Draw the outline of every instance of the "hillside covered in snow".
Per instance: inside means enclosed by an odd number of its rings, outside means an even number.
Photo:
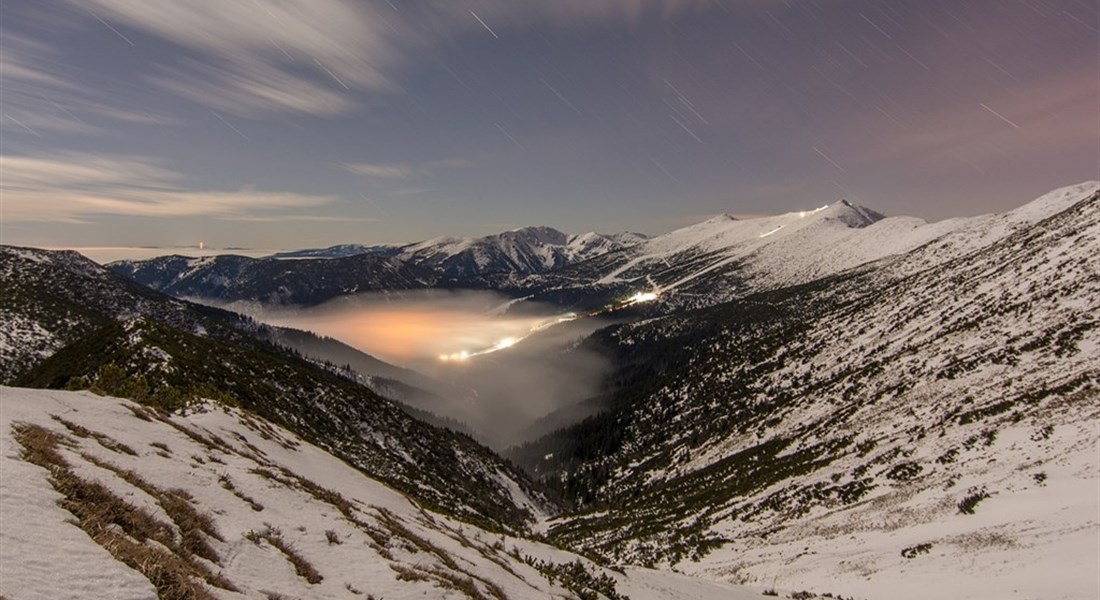
[[[1058,191],[1003,217],[984,219],[910,251],[809,283],[751,294],[731,302],[610,328],[597,334],[592,342],[612,355],[617,368],[601,414],[518,450],[513,456],[560,491],[575,510],[551,524],[550,536],[561,543],[633,563],[667,565],[729,581],[834,590],[862,597],[888,586],[890,598],[1085,598],[1097,594],[1100,419],[1100,275],[1095,257],[1100,248],[1100,193],[1095,184]]]
[[[281,598],[400,600],[418,598],[489,600],[556,598],[747,600],[760,592],[667,573],[639,569],[611,570],[553,546],[482,529],[432,512],[286,430],[247,412],[217,404],[194,405],[184,413],[171,415],[126,400],[85,393],[0,387],[0,469],[4,474],[0,497],[0,593],[10,600],[111,598],[115,600]]]

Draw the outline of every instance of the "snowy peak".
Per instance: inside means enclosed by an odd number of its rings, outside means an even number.
[[[754,219],[739,219],[729,214],[722,214],[703,222],[676,230],[635,245],[617,264],[609,264],[610,270],[597,279],[599,283],[608,284],[642,277],[675,272],[679,275],[661,288],[668,290],[668,285],[686,283],[683,278],[694,275],[681,269],[697,269],[696,273],[716,271],[740,259],[755,254],[771,268],[773,262],[781,265],[794,260],[811,259],[805,249],[823,249],[858,230],[864,229],[885,218],[877,212],[842,200],[819,208]],[[697,264],[705,256],[711,256],[712,260]]]
[[[289,259],[312,258],[341,258],[363,254],[379,254],[385,256],[390,256],[398,252],[398,247],[387,245],[341,244],[323,248],[317,248],[288,251],[272,254],[270,258]]]
[[[708,236],[715,236],[728,246],[755,237],[767,237],[768,232],[775,232],[783,228],[804,227],[813,223],[826,222],[849,228],[860,228],[868,226],[884,218],[882,214],[868,208],[855,205],[844,199],[815,209],[797,211],[771,216],[752,219],[740,219],[730,213],[724,213],[700,223],[683,228],[655,238],[681,239],[688,241]]]
[[[820,222],[827,222],[841,225],[850,228],[859,228],[866,227],[885,218],[881,213],[865,207],[853,204],[844,198],[835,202],[814,209],[791,212],[755,220],[778,224],[787,224],[795,222],[806,224]]]
[[[502,239],[525,240],[531,243],[537,244],[554,245],[562,245],[567,242],[568,236],[559,230],[546,226],[529,226],[501,233],[496,236]]]
[[[571,262],[579,262],[603,254],[619,250],[639,244],[650,238],[642,234],[630,232],[625,232],[613,234],[604,234],[593,232],[570,236],[567,243],[568,251],[571,257]]]
[[[821,212],[821,218],[834,219],[841,222],[850,227],[865,227],[883,219],[884,215],[865,207],[855,205],[844,199],[842,199],[830,205]]]
[[[711,218],[703,222],[702,224],[710,224],[712,225],[725,223],[742,220],[730,213],[722,213]]]
[[[500,273],[528,274],[545,272],[636,244],[645,239],[641,234],[623,233],[610,235],[591,233],[570,236],[556,229],[545,226],[531,226],[478,238],[465,239],[445,237],[426,241],[404,247],[400,256],[404,260],[440,269],[448,277],[466,277]]]

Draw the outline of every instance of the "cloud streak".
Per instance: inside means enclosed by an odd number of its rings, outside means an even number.
[[[146,125],[164,125],[177,123],[176,118],[145,108],[139,109],[115,96],[107,95],[78,79],[74,74],[79,72],[61,62],[61,57],[51,46],[4,29],[0,34],[0,80],[3,86],[5,118],[0,122],[0,126],[11,132],[30,133],[36,137],[58,134],[102,135],[107,130],[101,125],[123,123]]]
[[[434,172],[442,170],[454,170],[472,167],[474,163],[470,160],[459,158],[446,158],[417,164],[377,163],[339,163],[341,168],[351,173],[372,179],[385,180],[403,180],[431,176]]]
[[[148,77],[149,82],[173,94],[235,116],[259,117],[286,112],[331,117],[349,114],[363,104],[362,92],[399,91],[386,72],[407,60],[411,50],[431,46],[454,37],[487,30],[493,35],[543,20],[571,26],[617,19],[636,20],[646,14],[668,15],[715,5],[705,0],[563,0],[551,2],[518,2],[499,0],[479,0],[460,4],[450,0],[403,6],[397,11],[350,0],[259,0],[231,2],[220,0],[69,0],[77,11],[111,28],[131,45],[140,44],[124,33],[132,30],[169,41],[187,50],[192,57]],[[482,17],[493,21],[492,30]]]
[[[340,166],[350,172],[359,175],[371,178],[388,179],[408,179],[418,174],[418,169],[408,165],[384,164],[370,164],[362,163],[354,164],[344,163]]]
[[[285,111],[322,116],[336,116],[353,111],[358,104],[348,91],[383,90],[393,87],[381,70],[398,59],[383,19],[368,4],[346,1],[311,2],[307,0],[234,2],[215,0],[192,0],[184,3],[171,0],[73,0],[74,5],[94,12],[111,24],[167,40],[187,50],[192,57],[181,63],[162,67],[161,73],[148,77],[155,86],[220,111],[243,117],[257,117]]]
[[[3,218],[4,222],[53,222],[84,223],[99,215],[114,215],[167,218],[195,216],[231,220],[315,220],[322,218],[309,215],[264,215],[265,211],[288,210],[323,206],[336,200],[330,196],[325,196],[263,191],[246,188],[235,190],[188,190],[178,186],[182,178],[180,174],[140,158],[124,156],[104,156],[76,153],[59,153],[36,155],[0,155],[0,168],[4,175],[0,188],[4,195]]]

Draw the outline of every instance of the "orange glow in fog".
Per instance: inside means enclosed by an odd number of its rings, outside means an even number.
[[[376,304],[371,306],[352,310],[321,311],[280,316],[268,319],[276,324],[305,329],[340,340],[389,362],[406,364],[429,361],[463,361],[473,356],[506,349],[525,337],[546,321],[547,317],[526,317],[496,316],[458,306],[426,307]]]

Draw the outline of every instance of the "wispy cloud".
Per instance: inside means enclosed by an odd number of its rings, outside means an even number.
[[[0,32],[0,78],[4,91],[4,113],[0,126],[9,132],[43,137],[53,133],[66,134],[103,134],[105,122],[121,122],[146,125],[165,125],[177,123],[176,118],[145,108],[137,108],[115,94],[98,90],[74,77],[74,70],[66,66],[56,51],[48,45],[21,35],[4,30]]]
[[[114,215],[156,217],[196,216],[232,220],[320,220],[326,217],[266,213],[322,206],[335,201],[334,197],[263,191],[247,188],[235,190],[190,190],[179,187],[181,175],[141,158],[122,156],[103,156],[75,153],[58,153],[39,155],[0,155],[0,168],[4,174],[0,189],[4,193],[3,222],[87,222],[97,215]]]
[[[27,37],[4,31],[0,33],[0,45],[4,49],[0,54],[0,82],[4,89],[4,105],[0,126],[7,131],[39,137],[52,132],[75,133],[89,133],[98,132],[98,128],[91,126],[59,104],[59,101],[85,91],[77,83],[58,74],[51,67],[51,61],[56,58],[52,48]]]
[[[397,58],[394,45],[387,37],[385,22],[369,4],[344,0],[318,2],[305,0],[233,2],[218,0],[194,0],[179,2],[172,0],[73,0],[74,5],[93,13],[114,26],[137,31],[172,42],[190,52],[193,58],[164,68],[161,74],[149,77],[155,85],[220,111],[244,117],[255,117],[286,111],[331,117],[354,110],[356,103],[350,91],[387,89],[391,85],[381,70]]]
[[[445,158],[416,164],[378,163],[338,163],[341,168],[352,173],[373,179],[392,180],[402,180],[430,176],[437,171],[462,169],[471,167],[474,163],[468,159],[456,158]]]
[[[0,74],[6,83],[17,82],[47,86],[57,89],[78,89],[79,87],[73,82],[48,71],[48,60],[55,54],[50,47],[25,36],[4,32],[0,38],[5,52],[0,57]]]
[[[386,164],[348,163],[341,163],[340,167],[354,174],[372,178],[389,179],[408,179],[420,173],[418,168],[408,165]]]
[[[493,36],[540,20],[573,25],[617,19],[636,19],[645,14],[668,15],[690,9],[715,6],[709,0],[556,0],[552,2],[481,0],[459,3],[449,0],[436,0],[414,4],[402,3],[399,11],[382,4],[339,0],[259,0],[228,2],[221,0],[69,0],[76,11],[124,36],[119,42],[140,45],[128,32],[134,31],[164,39],[185,49],[192,57],[161,68],[161,73],[149,75],[149,81],[160,88],[219,111],[243,117],[262,117],[285,111],[328,117],[349,114],[363,103],[360,93],[399,90],[386,74],[408,59],[411,50],[486,29],[491,19]]]
[[[231,221],[257,223],[309,222],[335,223],[352,222],[376,222],[380,219],[361,217],[312,215],[303,215],[293,214],[291,215],[243,215],[227,216],[221,217],[222,220]]]

